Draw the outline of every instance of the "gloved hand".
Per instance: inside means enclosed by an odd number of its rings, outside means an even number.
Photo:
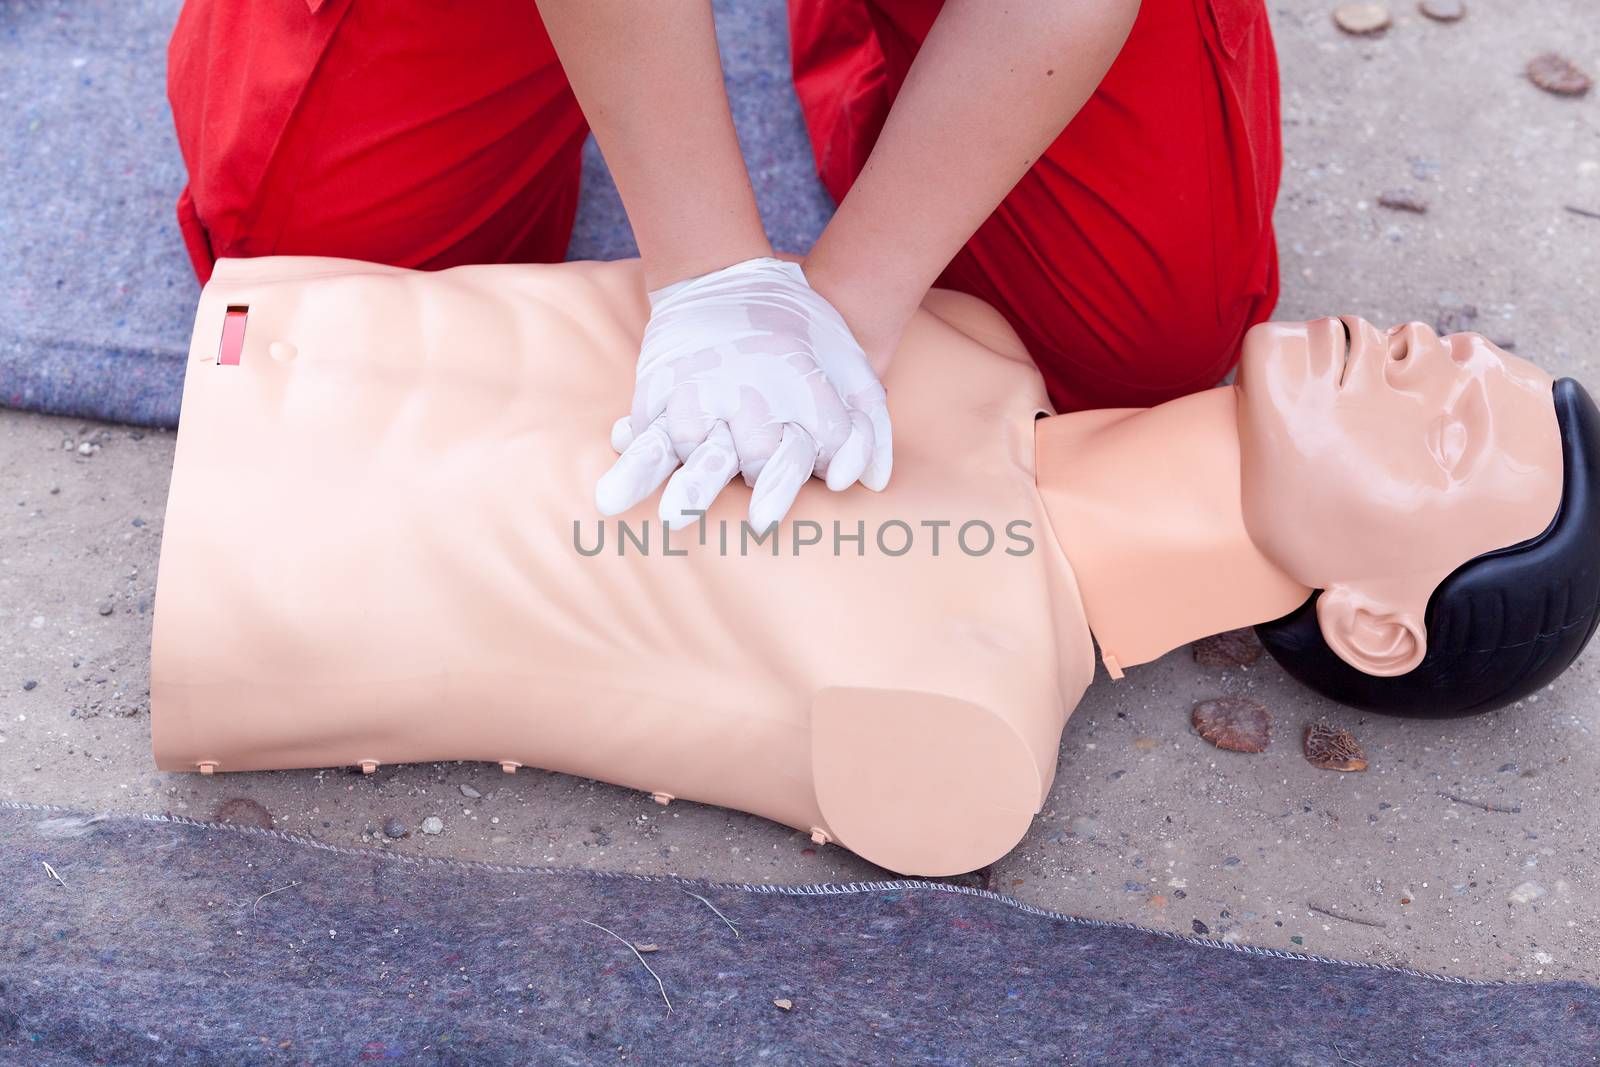
[[[892,436],[884,390],[840,314],[810,287],[799,265],[764,256],[649,293],[652,311],[642,342],[631,414],[613,425],[612,444],[622,454],[596,486],[596,503],[603,515],[621,514],[648,496],[666,479],[659,516],[675,530],[696,521],[686,510],[704,510],[738,471],[753,488],[748,520],[756,530],[765,530],[785,515],[804,482],[815,472],[836,492],[859,480],[874,491],[885,487],[892,467]]]

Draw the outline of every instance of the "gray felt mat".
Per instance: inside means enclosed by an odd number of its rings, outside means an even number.
[[[0,405],[159,426],[175,426],[197,287],[175,222],[174,202],[185,181],[165,96],[165,48],[179,0],[125,0],[91,4],[72,0],[0,0],[0,276]],[[730,98],[768,230],[780,249],[805,251],[831,213],[831,203],[817,180],[789,72],[784,0],[718,0],[717,15]],[[618,258],[636,253],[614,186],[592,141],[586,150],[583,197],[568,258]]]
[[[781,889],[429,860],[325,844],[268,830],[158,816],[89,816],[0,803],[0,1064],[414,1064],[723,1063],[1327,1065],[1574,1065],[1595,1063],[1600,1041],[1600,990],[1578,984],[1485,984],[1238,947],[1050,914],[988,892],[920,881]]]

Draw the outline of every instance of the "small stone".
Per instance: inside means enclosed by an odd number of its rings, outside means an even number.
[[[1418,5],[1419,11],[1426,17],[1435,21],[1444,22],[1453,22],[1462,19],[1467,13],[1465,3],[1461,0],[1422,0]]]
[[[1314,766],[1324,769],[1346,772],[1358,772],[1367,770],[1368,762],[1354,735],[1343,729],[1324,723],[1317,723],[1307,728],[1303,746],[1305,758]]]
[[[1586,94],[1593,84],[1590,77],[1566,58],[1555,53],[1545,53],[1532,59],[1526,68],[1527,76],[1540,88],[1555,95],[1578,96]]]
[[[114,605],[109,602],[104,602],[98,606],[98,613],[102,616],[108,616],[112,614],[114,610]]]
[[[427,835],[437,835],[443,832],[444,826],[442,820],[437,817],[430,816],[424,819],[421,825],[422,832]]]
[[[1377,198],[1378,205],[1392,210],[1403,211],[1418,214],[1425,214],[1428,209],[1427,203],[1415,194],[1405,190],[1392,190],[1380,194]]]
[[[466,797],[473,799],[481,799],[482,794],[469,784],[461,783],[459,787],[460,792]]]
[[[1258,702],[1245,697],[1222,697],[1196,703],[1192,710],[1192,724],[1201,737],[1220,749],[1249,753],[1263,752],[1270,744],[1271,716],[1267,708]]]
[[[31,691],[37,687],[38,683],[36,679],[30,679],[23,680],[22,689],[25,691]]]
[[[1195,934],[1204,936],[1210,933],[1208,926],[1202,921],[1197,918],[1192,921],[1191,928]]]
[[[1548,966],[1554,962],[1554,957],[1548,953],[1542,951],[1536,951],[1533,955],[1534,961],[1541,966]]]
[[[773,1004],[781,1010],[787,1012],[793,1009],[793,1005],[792,1001],[786,998],[777,998],[773,1000]]]
[[[1536,882],[1529,881],[1520,884],[1507,894],[1508,901],[1517,904],[1528,904],[1546,895],[1546,890]]]
[[[147,524],[142,518],[136,517],[131,520],[131,525],[137,528],[141,528]]]
[[[60,491],[60,486],[52,486],[49,491],[51,495],[59,495]]]
[[[1243,628],[1215,635],[1193,642],[1192,651],[1196,664],[1211,669],[1227,670],[1251,665],[1259,659],[1263,651],[1263,647],[1252,628]]]
[[[652,943],[635,943],[633,946],[635,950],[642,954],[654,953],[659,951],[659,945]]]
[[[257,801],[247,798],[232,798],[223,801],[214,811],[214,820],[267,829],[271,829],[274,824],[273,818],[266,808]]]
[[[400,839],[408,836],[408,830],[404,822],[397,817],[390,816],[383,824],[383,831],[386,836],[392,839]]]
[[[89,442],[83,442],[78,445],[76,450],[79,455],[86,456],[91,456],[97,449],[98,447]]]
[[[1336,7],[1333,12],[1333,19],[1340,29],[1349,34],[1361,36],[1378,34],[1387,29],[1391,23],[1391,15],[1386,5],[1379,3],[1348,3]]]

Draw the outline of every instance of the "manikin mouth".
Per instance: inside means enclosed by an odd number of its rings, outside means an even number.
[[[1347,321],[1342,316],[1339,321],[1344,336],[1342,364],[1337,388],[1342,389],[1350,367],[1351,357],[1353,346],[1353,335]]]

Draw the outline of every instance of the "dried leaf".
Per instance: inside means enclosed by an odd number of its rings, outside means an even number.
[[[1378,3],[1348,3],[1336,7],[1333,12],[1333,19],[1340,29],[1352,35],[1371,35],[1380,33],[1389,27],[1391,20],[1390,13],[1386,5]]]
[[[257,801],[247,798],[232,798],[224,801],[214,810],[214,820],[218,822],[226,822],[268,829],[274,828],[274,820],[266,808]]]
[[[1358,772],[1367,770],[1368,762],[1354,735],[1343,729],[1324,723],[1317,723],[1307,728],[1304,743],[1305,758],[1313,765],[1320,768],[1344,772]]]
[[[1418,7],[1423,15],[1433,20],[1441,22],[1451,22],[1458,21],[1466,15],[1466,6],[1463,0],[1421,0]]]
[[[773,1000],[774,1005],[785,1012],[790,1011],[793,1007],[792,1001],[786,998],[778,998]]]
[[[1566,58],[1555,53],[1546,53],[1534,58],[1526,68],[1528,77],[1541,89],[1557,95],[1578,96],[1587,93],[1593,84],[1590,77]]]
[[[1202,667],[1224,670],[1247,666],[1257,661],[1264,649],[1252,628],[1243,628],[1207,637],[1192,643],[1192,650],[1195,662]]]
[[[1377,201],[1380,206],[1390,209],[1420,214],[1426,213],[1428,209],[1426,202],[1415,194],[1405,190],[1391,190],[1378,195]]]
[[[647,944],[635,943],[633,946],[636,951],[640,953],[653,953],[659,951],[659,945],[652,943]]]
[[[1201,737],[1221,749],[1250,753],[1258,753],[1265,750],[1270,742],[1271,716],[1265,706],[1249,698],[1237,697],[1223,697],[1196,703],[1192,711],[1192,724]]]

